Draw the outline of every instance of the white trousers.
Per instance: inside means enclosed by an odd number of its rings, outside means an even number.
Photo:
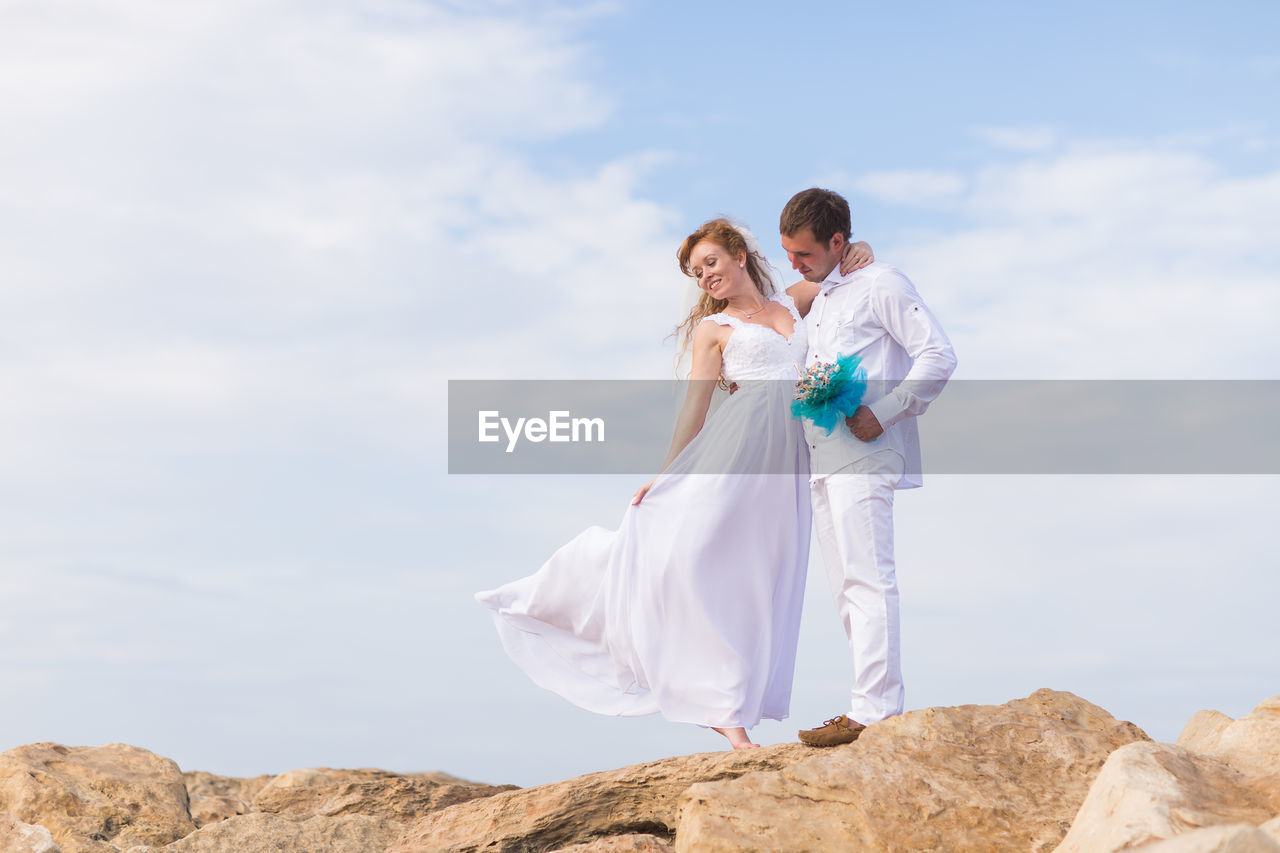
[[[893,451],[880,451],[811,482],[815,529],[832,592],[850,644],[854,671],[850,718],[866,726],[903,712],[904,690],[901,676],[899,606],[893,550],[893,506],[895,486],[903,473],[903,458]]]

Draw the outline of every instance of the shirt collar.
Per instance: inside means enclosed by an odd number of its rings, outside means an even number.
[[[856,273],[856,270],[847,276],[841,275],[838,263],[832,270],[823,282],[820,283],[820,287],[824,292],[846,283],[851,280]]]

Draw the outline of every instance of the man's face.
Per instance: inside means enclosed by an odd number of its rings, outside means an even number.
[[[801,273],[806,280],[814,282],[823,282],[839,262],[845,247],[845,240],[842,234],[836,233],[827,244],[817,242],[810,228],[802,228],[793,235],[781,237],[781,243],[794,269]]]

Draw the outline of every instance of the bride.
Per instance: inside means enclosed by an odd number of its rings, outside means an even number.
[[[666,461],[657,476],[637,490],[616,532],[593,526],[556,551],[535,574],[475,596],[492,613],[504,649],[535,683],[592,712],[622,716],[662,713],[667,719],[716,729],[735,749],[754,746],[746,731],[764,718],[784,720],[788,713],[810,538],[809,462],[802,425],[788,411],[795,381],[806,355],[805,326],[790,294],[774,292],[768,266],[748,232],[717,218],[688,236],[677,251],[679,265],[703,293],[680,328],[692,356],[691,378]],[[852,270],[870,262],[869,246],[851,245],[842,268]],[[735,383],[734,393],[708,418],[711,395],[719,381]]]

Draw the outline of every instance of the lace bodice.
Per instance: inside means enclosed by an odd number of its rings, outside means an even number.
[[[726,380],[733,381],[761,379],[797,379],[797,366],[802,370],[806,359],[807,341],[805,323],[800,316],[790,295],[783,291],[770,298],[786,307],[794,319],[795,327],[792,337],[786,338],[768,326],[739,319],[724,313],[711,315],[703,320],[731,326],[733,330],[724,349],[722,371]]]

